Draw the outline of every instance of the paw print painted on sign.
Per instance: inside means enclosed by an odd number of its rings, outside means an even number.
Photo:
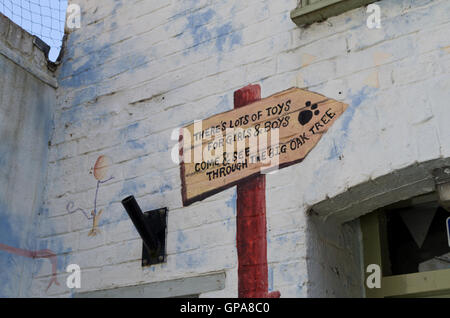
[[[316,116],[320,114],[320,111],[317,109],[318,107],[317,103],[311,105],[311,103],[312,102],[308,101],[305,104],[306,108],[307,107],[311,109],[307,109],[299,113],[298,122],[303,126],[309,123],[315,114],[315,116]]]

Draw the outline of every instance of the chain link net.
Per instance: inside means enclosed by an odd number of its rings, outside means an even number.
[[[38,37],[48,44],[51,48],[49,58],[52,62],[56,60],[62,47],[62,42],[64,34],[64,28],[66,16],[67,0],[0,0],[0,12],[6,16],[31,34]]]

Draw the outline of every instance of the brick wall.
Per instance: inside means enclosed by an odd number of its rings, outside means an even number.
[[[251,83],[260,83],[263,97],[293,86],[306,88],[350,104],[348,110],[322,139],[305,161],[267,177],[269,287],[286,297],[362,295],[358,222],[342,226],[316,220],[306,213],[310,206],[343,193],[349,188],[419,162],[450,157],[449,108],[450,41],[446,35],[450,29],[449,2],[442,0],[381,0],[382,29],[367,29],[365,8],[360,8],[305,28],[299,28],[289,19],[289,13],[297,4],[296,0],[202,1],[149,1],[77,0],[82,9],[82,28],[69,34],[63,60],[58,72],[57,108],[55,114],[55,128],[51,144],[44,212],[39,218],[39,246],[50,248],[58,253],[61,266],[76,262],[82,269],[82,291],[87,291],[168,280],[224,270],[226,274],[225,289],[201,296],[237,296],[237,260],[235,243],[236,189],[230,189],[186,208],[182,208],[178,165],[171,162],[170,155],[177,138],[172,138],[173,129],[233,108],[233,91]],[[144,210],[168,206],[168,261],[164,264],[141,269],[141,242],[119,201],[129,194],[135,195]],[[63,284],[45,290],[50,274],[47,268],[41,267],[34,275],[32,293],[37,296],[70,296],[73,292]],[[100,184],[91,169],[101,155],[109,162],[108,181]],[[88,214],[95,208],[102,211],[96,236],[88,236],[93,224],[77,207]],[[62,283],[66,274],[62,271],[59,276]]]

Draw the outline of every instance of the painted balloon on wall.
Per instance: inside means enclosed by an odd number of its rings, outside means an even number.
[[[105,182],[105,180],[111,180],[112,176],[109,170],[111,169],[109,169],[112,165],[112,161],[109,157],[102,155],[100,156],[99,156],[94,165],[93,170],[94,178],[99,181],[101,182]]]
[[[97,159],[93,167],[90,172],[94,177],[97,181],[96,190],[94,200],[94,209],[88,214],[84,209],[80,208],[73,209],[75,205],[73,201],[68,202],[66,208],[69,214],[71,214],[79,211],[84,214],[84,215],[88,220],[92,220],[92,227],[87,236],[93,236],[97,235],[100,231],[98,227],[100,217],[103,213],[103,209],[97,210],[97,201],[100,185],[109,181],[114,178],[110,172],[110,168],[113,164],[112,160],[108,156],[102,155],[97,158]]]

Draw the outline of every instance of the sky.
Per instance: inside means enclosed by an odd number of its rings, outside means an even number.
[[[39,37],[51,47],[49,59],[55,62],[59,54],[62,43],[62,39],[64,34],[64,28],[67,4],[67,0],[0,0],[0,11],[14,22],[30,33]]]

